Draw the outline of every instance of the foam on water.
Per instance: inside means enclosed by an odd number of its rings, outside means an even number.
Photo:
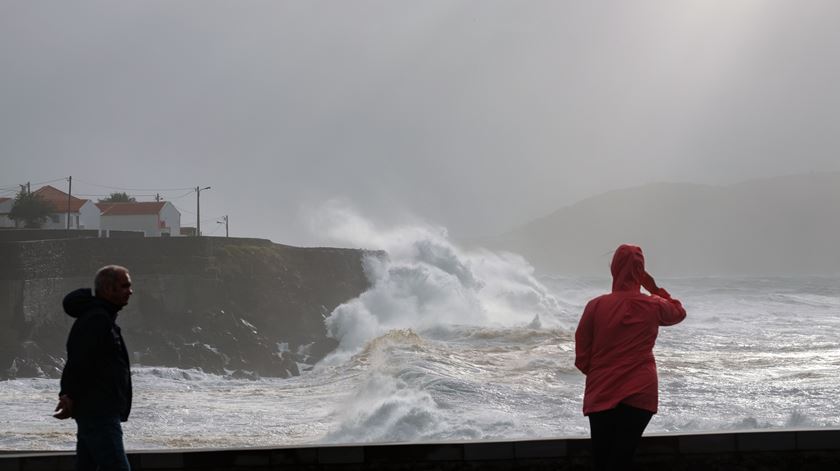
[[[388,252],[386,258],[372,256],[365,259],[365,270],[373,287],[359,297],[338,307],[326,320],[328,334],[339,340],[339,348],[325,360],[326,365],[340,363],[356,352],[368,341],[390,330],[408,328],[423,330],[450,324],[509,326],[534,322],[540,325],[569,327],[568,311],[534,276],[533,268],[521,257],[511,254],[499,254],[484,250],[466,251],[458,248],[448,240],[445,229],[414,226],[405,226],[388,229],[377,228],[348,208],[329,204],[323,211],[324,226],[317,230],[339,245],[358,246],[374,244]]]
[[[364,364],[368,373],[347,402],[339,405],[338,429],[324,437],[327,442],[406,441],[426,441],[507,438],[528,435],[528,431],[534,431],[532,425],[522,421],[522,413],[534,406],[533,412],[546,406],[531,393],[540,389],[527,387],[529,382],[542,383],[546,377],[535,373],[543,369],[553,377],[558,363],[539,350],[551,336],[548,332],[532,338],[529,347],[506,348],[500,338],[525,338],[526,332],[511,333],[510,329],[500,329],[495,336],[484,328],[447,328],[445,342],[432,336],[422,337],[409,330],[393,331],[368,343],[351,362]],[[535,359],[523,358],[522,349],[538,352]],[[547,346],[549,350],[557,347],[555,343]]]
[[[365,261],[372,289],[334,310],[326,321],[330,332],[341,343],[337,352],[297,378],[245,380],[190,370],[134,366],[135,402],[130,421],[125,426],[126,445],[129,449],[293,445],[299,444],[565,437],[588,435],[588,423],[580,412],[584,378],[574,367],[574,329],[585,301],[610,289],[610,278],[535,277],[531,268],[518,256],[458,249],[441,229],[408,226],[382,230],[340,207],[327,212],[325,233],[345,245],[387,248],[389,256]],[[710,278],[656,279],[684,302],[690,316],[678,326],[661,329],[655,352],[660,374],[660,412],[648,426],[648,433],[840,426],[840,406],[835,399],[840,386],[840,278],[800,277],[752,278]],[[58,380],[30,379],[0,382],[0,449],[73,449],[75,424],[50,418],[58,389]]]

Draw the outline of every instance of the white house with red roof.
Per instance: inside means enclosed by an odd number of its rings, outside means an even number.
[[[147,237],[172,236],[180,236],[180,213],[171,202],[164,201],[162,202],[131,202],[109,203],[97,203],[96,207],[100,210],[100,230],[111,230],[143,231]]]
[[[99,229],[99,210],[91,200],[77,198],[49,185],[46,185],[33,192],[53,207],[54,211],[41,227],[45,229],[94,229]],[[70,221],[69,227],[67,221],[68,216]]]
[[[13,198],[4,197],[0,197],[0,228],[10,228],[15,227],[15,222],[8,217],[14,202]]]
[[[45,229],[66,229],[69,216],[69,229],[88,229],[106,231],[142,231],[147,237],[174,236],[181,236],[180,213],[171,202],[135,202],[113,203],[95,203],[91,200],[74,197],[50,185],[46,185],[33,192],[50,205],[54,211],[40,228]],[[0,201],[0,227],[16,227],[15,222],[8,217],[15,199],[2,197]]]

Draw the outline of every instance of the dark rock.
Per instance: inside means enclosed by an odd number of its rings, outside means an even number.
[[[29,340],[19,343],[17,354],[8,364],[5,373],[5,378],[23,378],[27,377],[50,378],[56,378],[60,377],[64,362],[62,358],[53,356],[46,353],[40,348],[36,342]]]
[[[241,370],[238,369],[227,375],[228,378],[235,379],[257,380],[261,378],[259,375],[251,371]]]

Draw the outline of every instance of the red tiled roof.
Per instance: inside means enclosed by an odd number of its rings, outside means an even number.
[[[11,199],[12,198],[4,197],[0,197],[0,203],[3,203]]]
[[[102,216],[123,215],[152,215],[159,214],[166,202],[120,202],[116,203],[95,203],[100,210]]]
[[[62,213],[68,211],[68,194],[49,185],[45,185],[32,193],[37,195],[42,199],[51,204],[56,212]],[[88,200],[70,196],[69,203],[69,212],[79,212],[80,209]]]

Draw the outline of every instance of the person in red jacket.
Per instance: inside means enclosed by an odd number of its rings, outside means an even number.
[[[686,312],[679,301],[672,298],[666,290],[657,286],[652,277],[645,271],[643,253],[640,247],[626,244],[617,247],[611,265],[613,280],[611,293],[594,298],[586,305],[575,334],[576,366],[586,377],[583,412],[590,422],[593,459],[596,470],[630,469],[640,437],[658,407],[658,379],[653,351],[659,327],[677,324],[686,317]],[[652,295],[640,292],[641,285]]]

